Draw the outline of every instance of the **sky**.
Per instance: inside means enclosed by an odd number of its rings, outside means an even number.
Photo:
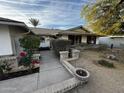
[[[80,13],[83,6],[84,5],[88,3],[90,3],[94,0],[0,0],[0,17],[8,18],[11,19],[25,22],[28,26],[32,26],[31,25],[29,21],[30,18],[35,18],[39,19],[40,23],[38,27],[44,28],[61,29],[66,29],[77,26],[84,25],[85,25],[85,19],[83,19],[80,17]]]

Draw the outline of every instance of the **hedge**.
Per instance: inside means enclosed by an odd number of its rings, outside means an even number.
[[[53,49],[56,55],[59,56],[59,52],[62,51],[69,51],[69,49],[71,45],[71,41],[67,40],[59,39],[54,39],[56,40],[52,40],[51,43]]]

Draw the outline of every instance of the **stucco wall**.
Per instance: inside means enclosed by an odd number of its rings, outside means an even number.
[[[108,46],[109,48],[111,45],[112,43],[114,46],[115,47],[124,48],[124,37],[120,38],[117,37],[117,38],[104,37],[100,37],[98,41],[100,43],[98,44],[103,44]]]
[[[17,55],[22,49],[20,46],[19,42],[19,38],[21,38],[24,34],[25,33],[26,33],[25,29],[20,28],[22,27],[13,26],[9,26],[10,33],[12,45],[13,53],[15,55]]]
[[[0,56],[8,55],[12,55],[13,54],[12,47],[10,34],[8,26],[2,25],[0,25]]]

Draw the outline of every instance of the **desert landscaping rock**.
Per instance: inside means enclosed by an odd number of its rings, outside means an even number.
[[[117,69],[112,69],[96,65],[97,64],[94,64],[93,60],[99,60],[103,52],[101,51],[97,52],[99,51],[84,50],[86,51],[81,52],[80,57],[81,58],[77,61],[76,62],[76,66],[78,67],[82,67],[88,69],[89,73],[90,71],[91,77],[92,78],[90,78],[88,83],[84,86],[80,86],[76,88],[71,90],[68,92],[66,93],[124,93],[124,81],[123,83],[124,79],[124,64],[122,63],[115,62],[116,68]],[[71,62],[75,67],[75,61],[74,61],[72,62]]]

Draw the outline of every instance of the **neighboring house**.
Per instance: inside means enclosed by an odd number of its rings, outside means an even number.
[[[79,27],[76,27],[69,29],[65,31],[62,31],[58,33],[58,34],[63,37],[60,38],[65,39],[71,40],[73,46],[74,43],[75,44],[85,43],[90,44],[96,44],[99,42],[97,41],[98,37],[100,36],[89,31],[82,26],[77,26]]]
[[[31,33],[27,26],[26,26],[24,22],[21,22],[17,21],[4,18],[1,18],[0,16],[0,56],[13,55],[17,55],[20,50],[19,38],[20,38],[25,34],[29,34]]]
[[[70,40],[72,43],[72,45],[77,44],[84,43],[91,44],[95,44],[99,43],[97,41],[97,37],[98,39],[99,35],[97,35],[87,30],[82,26],[77,26],[79,27],[76,27],[66,30],[50,29],[38,28],[30,28],[31,30],[34,34],[39,35],[43,38],[41,38],[41,43],[46,42],[46,41],[50,42],[50,40],[54,38],[63,39]],[[42,45],[44,45],[43,43]]]
[[[99,44],[103,44],[109,46],[107,47],[111,47],[112,44],[114,46],[112,47],[119,48],[124,48],[124,36],[107,36],[105,37],[100,37],[98,41],[99,41]]]
[[[52,29],[40,28],[30,28],[31,31],[36,35],[40,36],[41,38],[40,48],[42,49],[43,48],[50,48],[50,42],[52,39],[56,39],[58,34],[61,30],[56,29]]]

